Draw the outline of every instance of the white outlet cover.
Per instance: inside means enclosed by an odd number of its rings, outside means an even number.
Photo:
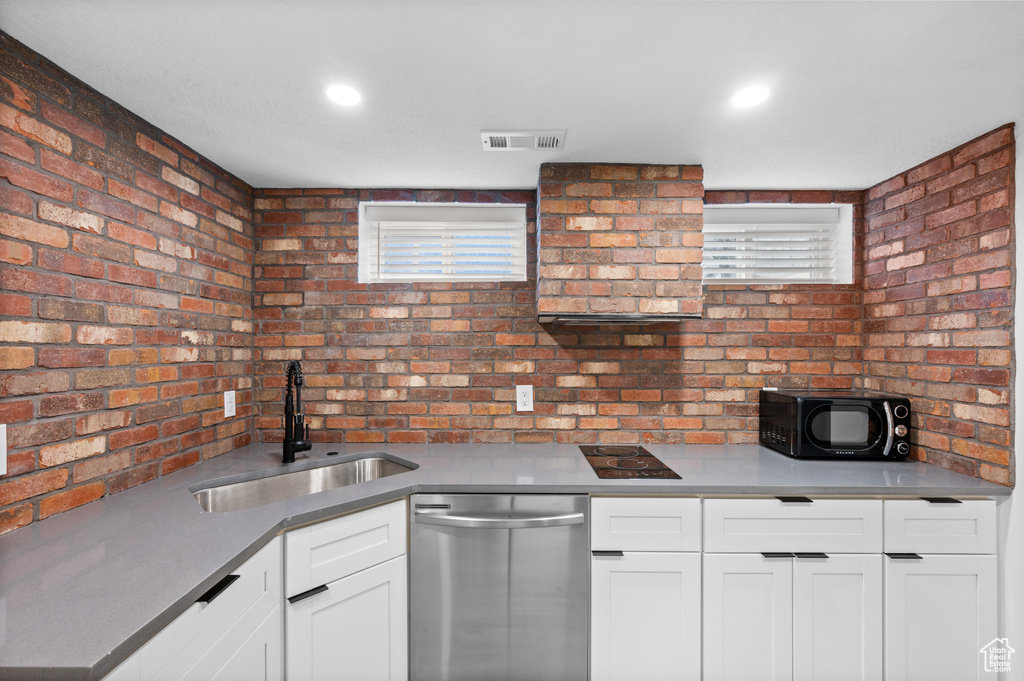
[[[533,385],[516,385],[516,411],[533,411]]]
[[[5,424],[0,424],[0,476],[7,474],[7,435],[6,431],[7,425]]]
[[[235,390],[230,390],[225,392],[224,397],[224,405],[225,417],[232,417],[236,415],[236,405]]]

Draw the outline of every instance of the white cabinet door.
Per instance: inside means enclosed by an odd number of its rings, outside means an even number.
[[[285,595],[291,596],[333,581],[407,553],[407,510],[405,498],[385,505],[350,514],[287,532],[285,536]]]
[[[922,499],[914,500],[903,499],[884,501],[884,552],[914,552],[920,554],[994,554],[996,550],[996,540],[997,526],[995,501],[990,499],[978,500],[964,500],[957,503],[931,503]]]
[[[596,556],[592,559],[591,660],[591,681],[619,681],[625,679],[642,679],[646,681],[700,681],[701,577],[701,561],[699,553],[627,553],[623,557]]]
[[[965,681],[994,677],[985,671],[980,649],[997,637],[997,578],[996,557],[992,555],[925,555],[919,560],[885,558],[885,677],[887,681]]]
[[[702,521],[701,500],[694,498],[592,497],[591,502],[591,548],[597,550],[673,552],[699,552],[701,548]]]
[[[710,553],[771,552],[780,551],[842,553],[882,553],[883,508],[881,499],[819,499],[794,502],[782,499],[807,499],[803,497],[785,498],[770,499],[704,499],[704,550]]]
[[[274,539],[233,572],[238,578],[207,602],[197,602],[168,625],[137,652],[141,681],[208,681],[233,659],[233,666],[239,666],[246,654],[253,654],[251,659],[246,658],[246,669],[259,669],[265,662],[277,660],[278,667],[255,672],[254,679],[274,679],[280,677],[280,628],[282,585],[281,538]],[[278,637],[267,640],[269,648],[259,651],[250,646],[251,636],[264,626],[277,627]],[[223,681],[233,681],[232,677],[222,676]]]
[[[236,627],[230,637],[226,637],[204,655],[189,671],[186,678],[213,681],[282,681],[284,672],[282,655],[283,649],[282,607],[278,606],[254,629]]]
[[[793,558],[766,558],[759,554],[704,554],[704,681],[782,681],[792,678],[793,665],[792,590]]]
[[[832,555],[824,558],[796,558],[794,562],[793,585],[794,681],[882,681],[882,557],[878,555]]]
[[[292,604],[286,604],[286,679],[298,681],[404,681],[407,677],[407,579],[406,556],[401,556],[328,584],[326,591]]]

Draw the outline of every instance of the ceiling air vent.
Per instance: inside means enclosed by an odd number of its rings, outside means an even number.
[[[484,150],[489,151],[560,151],[564,145],[565,131],[520,131],[516,132],[482,131],[481,137]]]

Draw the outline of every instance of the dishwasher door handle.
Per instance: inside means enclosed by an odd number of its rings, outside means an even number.
[[[580,512],[563,515],[553,516],[531,516],[507,518],[478,517],[420,513],[414,513],[414,522],[434,525],[463,528],[498,529],[520,529],[553,527],[583,524],[585,520],[584,513]]]

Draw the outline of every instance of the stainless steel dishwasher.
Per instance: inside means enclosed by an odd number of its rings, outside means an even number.
[[[588,505],[586,496],[550,495],[413,495],[410,564],[410,678],[414,681],[586,681],[588,673],[589,579],[590,566]]]

